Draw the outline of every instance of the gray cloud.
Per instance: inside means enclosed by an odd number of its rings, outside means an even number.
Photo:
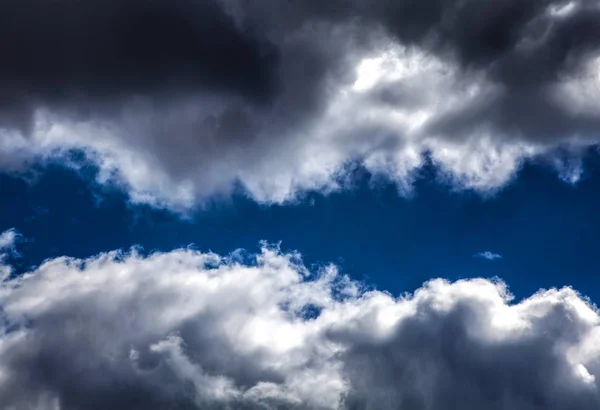
[[[83,150],[100,168],[100,181],[118,183],[130,192],[133,200],[184,210],[216,195],[228,195],[239,183],[251,197],[263,202],[284,202],[308,190],[328,191],[340,188],[346,164],[356,161],[373,173],[383,174],[407,190],[426,152],[455,186],[485,190],[496,190],[514,175],[523,161],[565,146],[574,153],[597,142],[599,81],[597,77],[600,10],[595,1],[508,0],[498,1],[347,1],[287,3],[269,1],[249,2],[235,0],[109,1],[98,4],[61,0],[53,2],[9,0],[2,5],[0,32],[3,66],[0,70],[0,168],[19,172],[35,161],[57,158],[71,149]],[[573,181],[580,170],[572,170],[564,179]]]
[[[182,250],[142,257],[134,253],[113,252],[82,260],[63,258],[53,259],[24,276],[0,283],[0,407],[8,409],[70,410],[115,408],[142,409],[292,409],[499,409],[596,409],[600,404],[599,316],[596,308],[570,288],[542,291],[515,304],[503,283],[479,279],[457,281],[432,280],[412,294],[396,298],[385,292],[361,290],[361,286],[338,273],[333,265],[311,274],[301,263],[297,255],[281,254],[278,250],[265,248],[252,265],[241,265],[235,258]],[[317,313],[305,316],[307,308]]]

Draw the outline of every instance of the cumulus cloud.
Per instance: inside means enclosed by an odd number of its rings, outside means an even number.
[[[489,251],[485,251],[483,252],[479,252],[473,255],[473,257],[477,258],[481,258],[489,260],[494,260],[502,258],[502,255]]]
[[[440,279],[429,281],[414,293],[396,297],[381,291],[367,291],[329,266],[311,274],[297,256],[266,247],[254,259],[236,253],[228,258],[185,249],[143,257],[135,252],[111,252],[87,259],[56,258],[21,277],[3,281],[0,286],[0,407],[7,409],[93,410],[111,408],[144,409],[399,409],[566,409],[589,410],[600,407],[600,375],[599,316],[596,308],[570,288],[545,290],[515,304],[504,283],[481,279],[463,280],[452,283]]]
[[[34,162],[57,158],[70,150],[82,150],[100,167],[99,181],[121,184],[134,200],[184,210],[214,196],[228,195],[238,187],[260,202],[284,202],[308,190],[330,191],[343,187],[349,164],[359,164],[373,173],[384,175],[406,191],[426,157],[436,164],[444,180],[456,187],[492,191],[509,181],[525,160],[542,155],[551,157],[557,148],[565,149],[574,160],[556,163],[562,179],[574,183],[582,171],[577,160],[580,150],[597,145],[599,79],[600,9],[596,1],[580,0],[425,1],[308,1],[289,3],[267,0],[251,2],[237,0],[177,1],[109,0],[96,4],[68,1],[4,0],[0,16],[0,46],[4,63],[0,71],[0,168],[21,172]]]

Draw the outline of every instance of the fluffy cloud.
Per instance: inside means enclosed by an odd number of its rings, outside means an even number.
[[[407,190],[427,156],[438,166],[441,176],[455,187],[491,191],[505,184],[527,159],[540,156],[551,157],[564,180],[576,181],[581,173],[578,152],[597,143],[598,124],[600,9],[596,1],[531,0],[403,1],[307,1],[291,3],[266,0],[251,2],[235,0],[177,1],[108,0],[98,4],[71,1],[7,0],[1,5],[0,44],[4,63],[0,73],[0,169],[23,171],[33,162],[60,157],[70,150],[82,150],[100,167],[99,181],[121,184],[135,200],[183,210],[212,197],[229,194],[239,187],[260,202],[283,202],[309,190],[329,191],[343,187],[348,168],[357,164],[397,182],[401,189]],[[574,160],[560,161],[555,150],[564,148]]]
[[[0,407],[7,409],[90,410],[112,408],[143,409],[255,408],[260,409],[449,409],[597,409],[600,404],[600,375],[599,316],[597,310],[570,288],[542,291],[515,304],[503,283],[479,279],[457,281],[432,280],[412,294],[397,298],[381,291],[366,291],[330,266],[311,274],[296,255],[282,254],[276,249],[266,248],[254,258],[238,252],[227,258],[186,249],[144,257],[135,253],[114,252],[83,260],[60,258],[51,260],[24,276],[3,281],[0,288]]]

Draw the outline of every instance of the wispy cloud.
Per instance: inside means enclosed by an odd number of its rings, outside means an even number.
[[[473,255],[474,258],[481,258],[489,260],[494,260],[502,258],[502,255],[489,251],[485,251],[483,252],[479,252]]]
[[[0,234],[0,251],[3,250],[11,249],[13,248],[17,238],[19,235],[15,229],[10,229]]]
[[[16,251],[15,244],[20,235],[17,231],[13,228],[0,233],[0,282],[4,282],[5,280],[9,278],[13,270],[11,266],[5,264],[6,259],[8,255],[16,256],[20,256]]]

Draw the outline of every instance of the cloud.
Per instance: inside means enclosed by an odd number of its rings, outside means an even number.
[[[19,235],[15,229],[10,229],[5,231],[0,234],[0,251],[5,250],[9,250],[13,249],[16,241]]]
[[[600,404],[599,381],[600,372],[599,317],[596,308],[570,288],[543,290],[515,304],[504,283],[478,279],[450,282],[440,279],[429,281],[414,293],[397,298],[381,291],[367,291],[329,266],[311,274],[297,256],[266,247],[245,265],[238,256],[226,257],[189,250],[180,250],[143,256],[135,253],[111,252],[86,259],[56,258],[24,276],[1,282],[0,291],[0,407],[8,409],[165,409],[233,408],[240,409],[445,409],[451,407],[466,409],[597,409]]]
[[[0,280],[4,280],[10,276],[12,272],[12,267],[6,264],[5,262],[8,256],[18,256],[15,246],[17,241],[21,235],[13,228],[5,231],[0,234]]]
[[[553,159],[558,149],[563,149],[574,159],[556,162],[560,178],[575,182],[582,170],[576,165],[582,150],[598,144],[598,55],[600,7],[590,0],[504,0],[501,6],[492,1],[405,1],[401,3],[358,0],[325,2],[310,0],[283,7],[279,1],[108,0],[98,4],[60,0],[49,6],[42,0],[9,0],[2,3],[0,26],[2,57],[0,104],[0,169],[21,172],[39,161],[62,159],[69,150],[82,150],[100,169],[99,182],[118,184],[129,192],[133,201],[185,210],[214,197],[230,195],[238,187],[258,201],[267,203],[291,201],[306,191],[328,192],[343,188],[350,166],[356,164],[392,180],[407,191],[427,156],[437,165],[441,178],[457,188],[493,192],[512,179],[524,161],[542,156]]]
[[[481,258],[489,260],[494,260],[502,258],[502,255],[498,254],[489,251],[485,251],[483,252],[479,252],[472,256],[476,258]]]

